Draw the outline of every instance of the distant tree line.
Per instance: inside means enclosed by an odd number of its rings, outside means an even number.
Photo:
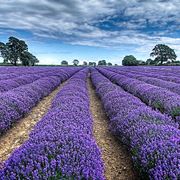
[[[151,57],[155,57],[154,60],[150,58],[145,61],[147,62],[140,60],[138,60],[132,55],[125,56],[123,60],[122,61],[122,65],[127,66],[147,65],[171,65],[175,64],[176,65],[180,65],[180,62],[178,61],[176,61],[177,55],[176,57],[175,51],[168,46],[163,44],[157,44],[152,50],[152,52],[150,54]]]
[[[5,64],[8,63],[9,63],[15,66],[20,62],[22,65],[27,66],[33,66],[37,63],[39,63],[39,60],[33,54],[28,51],[28,46],[25,42],[25,41],[19,39],[14,37],[9,37],[7,43],[0,42],[0,54],[3,59]]]
[[[102,60],[98,61],[98,63],[94,62],[91,62],[83,61],[83,64],[80,66],[98,66],[96,65],[101,66],[112,66],[113,64],[110,62],[106,62],[106,60]],[[69,65],[67,60],[62,60],[61,63],[62,66],[68,66]],[[79,60],[75,59],[74,59],[72,63],[73,63],[73,66],[78,66],[79,64]],[[116,66],[118,65],[116,64],[114,65]]]
[[[33,54],[28,51],[28,46],[25,41],[19,39],[12,36],[8,38],[8,42],[6,43],[0,42],[0,55],[3,59],[4,60],[3,64],[9,64],[9,63],[15,66],[16,66],[20,63],[25,66],[33,66],[37,63],[39,63],[39,60]],[[122,65],[127,66],[149,65],[180,65],[180,61],[176,60],[177,56],[174,50],[168,46],[164,44],[157,44],[152,50],[150,54],[151,57],[154,57],[154,59],[149,58],[145,61],[141,60],[137,60],[133,55],[128,55],[124,57],[122,61]],[[97,63],[92,61],[93,62],[90,62],[84,61],[82,65],[80,66],[112,66],[114,65],[110,62],[105,61],[107,60],[99,60]],[[73,66],[78,66],[80,62],[79,61],[78,59],[74,59],[72,63],[73,63]],[[62,60],[61,63],[62,66],[68,66],[68,61],[66,60]],[[114,64],[115,67],[118,64]]]
[[[128,55],[123,58],[122,63],[123,66],[131,66],[148,65],[180,65],[180,61],[178,61],[176,60],[177,56],[176,57],[175,51],[168,46],[163,44],[157,44],[152,50],[152,51],[150,54],[151,57],[154,57],[154,60],[150,58],[149,58],[145,61],[141,60],[137,60],[133,55]],[[113,65],[111,62],[107,62],[106,60],[100,60],[96,63],[97,62],[88,62],[84,61],[82,65],[79,66],[113,66]],[[79,60],[75,59],[73,61],[73,65],[76,66],[80,65],[79,64]],[[61,65],[67,66],[68,65],[68,61],[64,60],[61,63]],[[114,64],[115,67],[117,64]]]

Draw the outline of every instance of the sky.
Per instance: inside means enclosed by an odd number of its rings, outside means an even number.
[[[60,64],[62,60],[66,60],[72,63],[73,59],[79,59],[81,63],[84,61],[98,61],[104,59],[115,64],[120,64],[125,55],[133,55],[139,60],[146,60],[156,44],[165,44],[174,49],[180,60],[180,0],[37,0],[0,0],[0,41],[7,42],[9,36],[13,36],[25,40],[28,45],[30,51],[40,60],[40,64]]]

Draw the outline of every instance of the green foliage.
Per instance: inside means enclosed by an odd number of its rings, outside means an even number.
[[[127,57],[126,55],[122,61],[122,65],[125,66],[137,66],[138,65],[138,61],[136,59],[133,55],[128,55]]]
[[[67,66],[68,65],[68,61],[64,60],[62,62],[61,60],[61,65]]]
[[[28,45],[23,40],[19,40],[18,38],[13,37],[9,37],[8,42],[6,43],[0,42],[0,51],[1,55],[4,60],[4,63],[6,63],[10,62],[11,64],[16,66],[19,61],[24,65],[27,66],[32,65],[32,66],[39,62],[39,60],[33,55],[29,52],[28,51]]]
[[[157,65],[158,64],[162,65],[163,63],[169,61],[167,60],[174,61],[175,61],[177,57],[174,50],[169,47],[169,46],[162,44],[157,44],[153,49],[150,55],[150,56],[155,57],[154,61]]]
[[[99,62],[98,60],[98,65],[99,65],[102,66],[100,65],[106,66],[107,62],[106,64],[106,60],[100,60]]]
[[[83,66],[87,66],[88,64],[85,60],[83,63]]]
[[[154,108],[159,110],[160,112],[164,113],[164,106],[161,102],[157,101],[156,101],[152,104]]]
[[[89,62],[89,66],[96,66],[96,62]]]
[[[75,59],[73,61],[73,65],[76,66],[78,66],[79,62],[79,60]]]
[[[36,64],[34,63],[39,63],[39,60],[33,55],[29,52],[27,51],[25,51],[21,53],[20,60],[22,63],[22,65],[27,66],[31,66],[29,65],[33,66]]]
[[[2,58],[4,59],[4,63],[7,63],[8,61],[8,57],[9,59],[8,55],[9,56],[8,50],[6,44],[2,42],[0,42],[0,53]]]
[[[107,63],[108,66],[112,66],[112,63],[110,62]]]
[[[146,61],[146,65],[155,65],[155,61],[150,58],[149,57]]]
[[[177,107],[173,109],[171,113],[171,114],[175,119],[176,116],[180,116],[180,107]]]
[[[145,64],[147,63],[142,60],[136,60],[138,61],[138,65],[147,65]]]
[[[28,51],[28,47],[26,43],[25,42],[25,41],[17,39],[18,38],[13,37],[9,37],[9,41],[6,44],[6,45],[8,52],[9,56],[8,54],[8,61],[11,61],[9,62],[16,66],[18,61],[20,58],[23,52]]]

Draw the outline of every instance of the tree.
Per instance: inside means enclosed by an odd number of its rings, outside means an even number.
[[[92,62],[92,64],[95,68],[96,65],[96,62]]]
[[[39,60],[35,57],[37,56],[32,55],[30,61],[30,63],[33,67],[36,63],[39,63]]]
[[[98,65],[104,65],[105,67],[106,63],[106,60],[100,60],[99,62],[98,60]]]
[[[133,55],[128,55],[127,57],[126,55],[122,61],[122,65],[125,66],[137,66],[138,65],[138,61],[136,59]]]
[[[89,66],[96,66],[96,62],[89,62]]]
[[[19,59],[20,59],[21,53],[25,52],[23,51],[28,51],[28,47],[26,43],[25,42],[25,41],[17,39],[18,38],[13,37],[9,37],[9,41],[6,43],[8,54],[9,52],[8,61],[10,61],[10,63],[16,66]]]
[[[146,61],[146,65],[154,65],[156,63],[150,58],[149,57]]]
[[[9,59],[8,55],[9,56],[8,50],[6,44],[2,42],[0,42],[0,53],[2,58],[4,59],[4,63],[7,63],[8,61],[8,57]]]
[[[112,63],[110,62],[107,63],[108,66],[112,66]]]
[[[13,37],[9,37],[7,44],[0,42],[0,53],[4,60],[4,63],[10,62],[12,64],[16,66],[18,61],[21,61],[23,65],[27,66],[31,65],[34,66],[36,62],[37,64],[39,61],[34,55],[29,52],[28,51],[28,47],[25,41],[17,39],[18,38]]]
[[[153,60],[150,58],[149,57],[146,61],[146,65],[150,65],[150,64]]]
[[[175,61],[177,57],[174,50],[170,48],[170,47],[164,44],[157,44],[153,49],[150,55],[150,56],[154,57],[155,55],[155,57],[154,61],[161,64],[162,66],[163,62],[167,62],[168,60]]]
[[[88,64],[85,60],[83,63],[83,66],[87,66]]]
[[[139,66],[140,65],[147,65],[145,64],[147,63],[142,60],[137,60]]]
[[[68,61],[64,60],[62,62],[61,60],[61,65],[67,66],[68,65]]]
[[[79,64],[79,60],[75,59],[73,61],[74,66],[77,66]]]
[[[98,61],[98,65],[102,65],[102,62],[100,61]]]
[[[31,54],[30,56],[29,52],[24,51],[26,52],[21,53],[20,60],[22,63],[22,65],[27,66],[31,65],[30,64],[30,60],[31,56],[30,58]]]
[[[36,57],[29,52],[27,51],[25,51],[21,53],[20,60],[22,63],[22,65],[27,66],[31,66],[29,65],[33,66],[36,65],[34,64],[39,62],[39,61]]]

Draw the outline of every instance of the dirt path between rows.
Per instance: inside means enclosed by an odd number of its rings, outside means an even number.
[[[15,123],[13,127],[9,130],[1,137],[0,138],[0,162],[2,162],[6,160],[14,150],[24,143],[28,138],[29,134],[33,128],[36,123],[43,117],[50,107],[51,103],[53,99],[60,90],[64,85],[67,82],[64,82],[53,91],[47,96],[45,97],[34,107],[32,109],[25,117],[21,119],[16,123]]]
[[[104,162],[105,168],[105,176],[107,180],[138,180],[137,175],[134,171],[131,159],[126,149],[110,132],[108,128],[108,119],[105,113],[102,105],[99,98],[98,98],[96,94],[93,86],[89,78],[88,80],[88,84],[90,100],[90,107],[93,119],[94,127],[93,126],[94,136],[98,145],[101,149],[102,153],[102,158]]]

